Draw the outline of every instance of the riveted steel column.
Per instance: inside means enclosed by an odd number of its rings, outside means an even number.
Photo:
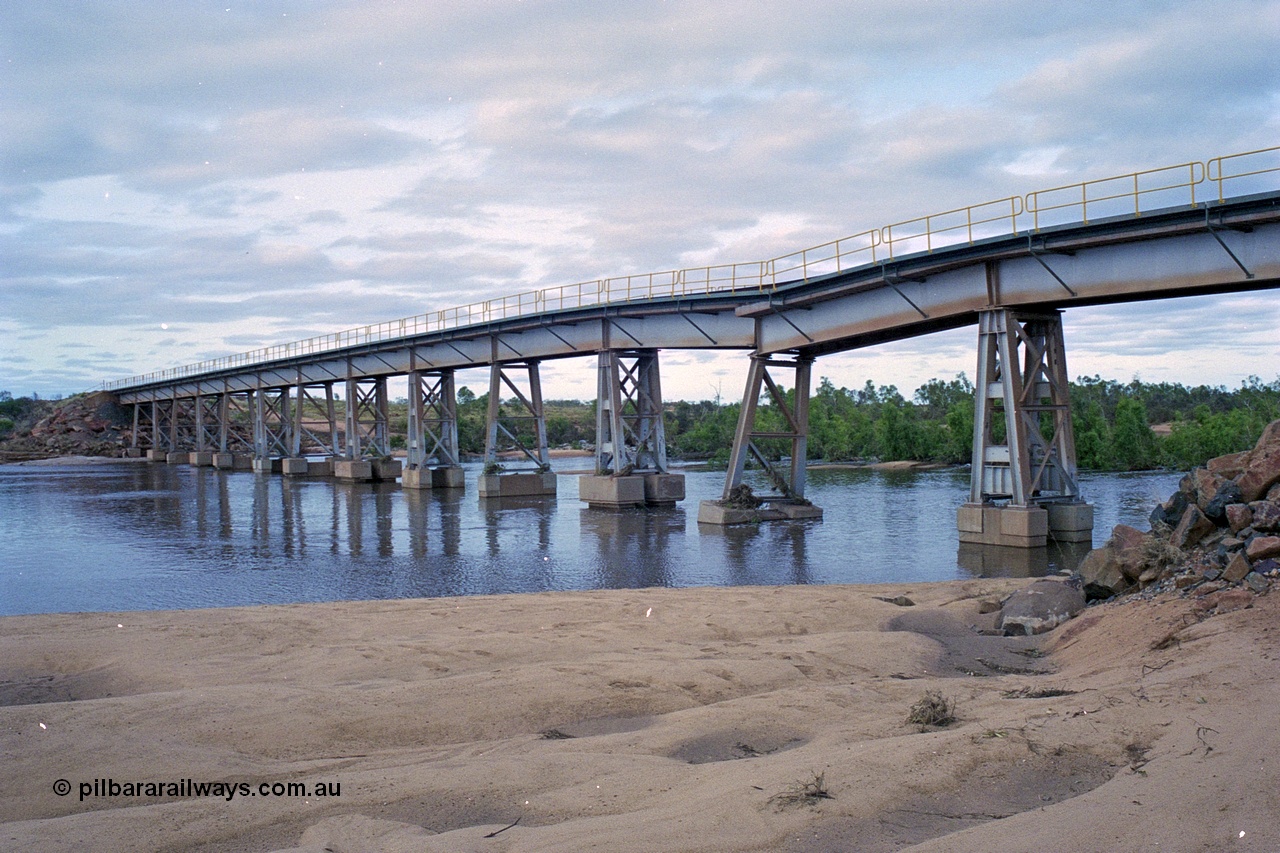
[[[957,513],[961,542],[1029,547],[1044,545],[1050,535],[1061,541],[1084,542],[1092,538],[1092,508],[1081,500],[1078,482],[1061,311],[1026,313],[997,308],[980,312],[975,402],[974,444],[970,500]]]

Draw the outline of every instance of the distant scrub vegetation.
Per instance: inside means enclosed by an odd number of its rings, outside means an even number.
[[[1126,384],[1095,377],[1081,377],[1071,384],[1073,422],[1079,467],[1097,470],[1141,470],[1162,467],[1185,469],[1203,463],[1206,459],[1251,447],[1267,423],[1280,417],[1280,378],[1267,384],[1252,376],[1237,389],[1132,381]],[[824,377],[811,396],[808,456],[815,461],[910,460],[949,463],[970,462],[974,424],[974,386],[963,374],[952,380],[931,379],[907,400],[894,385],[878,386],[869,381],[859,390],[838,387]],[[727,462],[740,407],[738,403],[680,401],[666,405],[666,429],[669,448],[676,457],[706,459],[717,465]],[[556,399],[545,404],[548,439],[553,446],[594,442],[595,403]],[[476,396],[466,388],[459,390],[459,439],[464,453],[483,452],[487,395]],[[758,408],[758,424],[781,429],[785,421],[780,411],[766,397]],[[776,455],[789,452],[789,443],[760,441],[762,451]]]
[[[1252,447],[1268,423],[1280,417],[1280,378],[1268,383],[1251,376],[1238,388],[1141,382],[1120,383],[1095,376],[1078,378],[1070,387],[1078,465],[1089,470],[1141,470],[1163,467],[1185,470],[1213,457]],[[964,374],[952,380],[931,379],[906,399],[894,385],[877,386],[870,381],[857,391],[837,386],[823,377],[810,398],[809,459],[826,461],[905,460],[959,464],[970,462],[974,419],[974,386]],[[666,405],[666,438],[672,456],[726,464],[740,408],[738,403],[680,401]],[[544,404],[549,443],[553,446],[587,446],[595,440],[595,402],[548,400]],[[465,387],[458,390],[459,443],[464,454],[481,454],[484,448],[488,398]],[[0,439],[49,406],[49,402],[0,392]],[[390,427],[393,446],[404,447],[407,428],[407,403],[403,399],[392,404]],[[781,430],[785,422],[782,412],[766,397],[758,408],[758,425]],[[790,442],[764,440],[757,443],[765,454],[776,456],[790,452]],[[526,421],[515,431],[532,444],[532,425]],[[512,407],[515,401],[503,401],[504,410]]]

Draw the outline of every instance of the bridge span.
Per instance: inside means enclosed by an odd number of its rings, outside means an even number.
[[[103,384],[134,412],[133,451],[153,459],[296,475],[329,474],[348,479],[400,478],[406,488],[461,488],[454,373],[461,368],[489,367],[490,387],[482,497],[553,494],[538,365],[545,360],[596,355],[598,376],[596,475],[582,477],[579,495],[591,505],[615,507],[682,500],[684,478],[668,471],[658,354],[667,349],[729,349],[745,351],[747,379],[722,500],[702,504],[698,521],[719,524],[779,517],[818,518],[822,511],[804,501],[810,381],[813,361],[824,355],[968,325],[979,326],[971,500],[957,510],[961,541],[1024,547],[1091,539],[1092,513],[1077,485],[1062,315],[1070,307],[1280,287],[1280,159],[1279,147],[1038,191],[897,223],[774,259],[583,282],[477,303]],[[404,376],[410,389],[407,461],[389,460],[387,379]],[[777,492],[764,507],[743,507],[738,489],[749,456],[767,469]],[[758,427],[756,405],[767,392],[787,420],[783,430]],[[760,438],[787,439],[792,447],[785,470],[756,447]],[[498,470],[499,452],[515,449],[525,463]],[[337,386],[342,388],[343,417],[337,417]]]

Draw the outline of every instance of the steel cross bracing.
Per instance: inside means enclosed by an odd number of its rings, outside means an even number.
[[[291,457],[303,457],[309,455],[340,456],[342,434],[337,425],[336,409],[332,382],[311,384],[301,383],[295,387],[294,422],[291,438]],[[317,422],[323,423],[326,428],[318,433],[314,427]],[[323,397],[317,396],[317,391],[323,392]]]
[[[253,394],[254,417],[254,455],[260,459],[286,457],[290,455],[292,426],[290,393],[288,387],[262,389]]]
[[[539,471],[550,470],[550,461],[538,361],[524,362],[495,362],[491,364],[485,453],[486,466],[498,465],[499,452],[518,451]],[[528,437],[520,435],[522,424],[532,428],[532,447]],[[505,404],[501,397],[504,386],[515,395]],[[527,388],[522,389],[515,381],[523,371]]]
[[[441,467],[459,466],[460,462],[454,370],[435,372],[416,370],[408,374],[409,401],[408,414],[408,446],[407,463],[410,468]]]
[[[369,378],[349,378],[346,383],[346,442],[345,455],[348,460],[391,455],[388,430],[389,403],[385,376]]]
[[[656,350],[623,351],[612,350],[598,354],[596,473],[624,475],[668,472],[658,354]]]
[[[805,491],[807,444],[809,429],[809,404],[812,358],[798,354],[789,359],[752,356],[722,498],[729,501],[742,482],[748,455],[754,457],[767,473],[775,489],[786,499],[803,500]],[[784,475],[755,443],[756,439],[783,439],[790,442],[789,470]],[[785,429],[765,428],[756,424],[759,399],[765,390],[786,423]],[[789,395],[774,381],[768,369],[772,368],[794,371],[793,392]]]
[[[1061,313],[1027,314],[998,309],[981,313],[975,400],[975,433],[971,491],[972,503],[1006,500],[1014,507],[1053,501],[1072,501],[1080,499],[1070,406]]]
[[[200,451],[210,451],[219,447],[220,439],[221,400],[220,395],[202,395],[194,398],[195,438],[195,450]]]
[[[218,448],[220,452],[233,452],[237,451],[252,452],[254,448],[254,428],[252,392],[219,394],[218,421]]]
[[[131,437],[131,446],[140,449],[150,449],[157,446],[156,441],[156,434],[158,430],[155,421],[155,414],[156,404],[147,405],[139,404],[133,406],[133,415]]]

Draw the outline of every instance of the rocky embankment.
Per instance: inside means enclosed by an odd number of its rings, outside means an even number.
[[[1266,592],[1280,577],[1280,420],[1269,424],[1253,449],[1212,459],[1183,478],[1177,492],[1151,513],[1151,530],[1145,533],[1127,525],[1118,525],[1105,545],[1089,553],[1080,568],[1086,594],[1091,600],[1163,585],[1201,598],[1208,609],[1244,596]]]
[[[132,425],[126,411],[106,391],[75,396],[53,404],[52,411],[43,414],[32,424],[22,424],[0,444],[0,461],[43,458],[67,455],[122,457],[130,441]]]

